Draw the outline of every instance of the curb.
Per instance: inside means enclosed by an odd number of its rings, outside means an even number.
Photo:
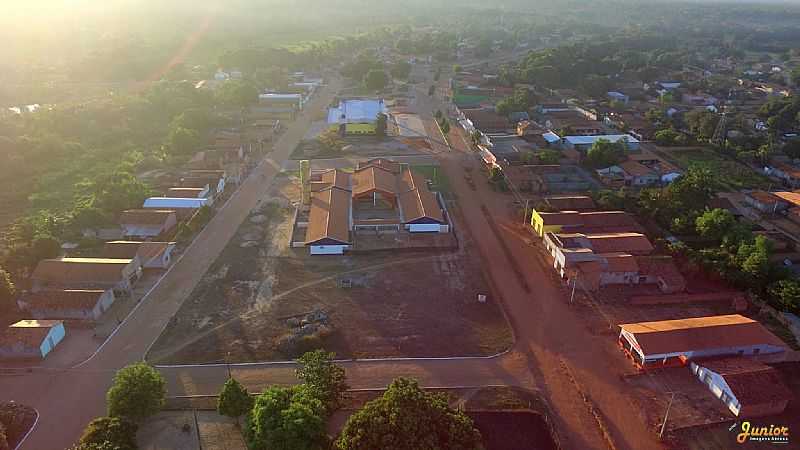
[[[35,408],[33,408],[36,413],[36,417],[34,422],[27,432],[22,438],[14,449],[14,450],[18,450],[22,448],[22,446],[26,440],[34,430],[36,427],[38,423],[40,416],[39,411]]]

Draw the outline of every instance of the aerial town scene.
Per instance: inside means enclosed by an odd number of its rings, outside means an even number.
[[[0,105],[0,450],[599,450],[800,448],[800,317],[800,0],[625,0],[375,1],[205,0],[5,0],[1,12]]]

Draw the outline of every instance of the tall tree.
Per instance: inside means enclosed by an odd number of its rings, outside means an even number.
[[[331,352],[326,352],[322,350],[316,350],[303,354],[298,360],[300,366],[296,371],[297,377],[310,388],[318,392],[319,397],[324,403],[329,412],[335,409],[339,406],[343,394],[348,388],[344,369],[333,362],[335,354]]]
[[[369,402],[360,410],[350,417],[336,443],[336,448],[343,450],[371,450],[378,449],[411,450],[431,449],[473,450],[482,448],[481,435],[467,415],[449,407],[446,395],[424,392],[413,379],[399,378],[392,382],[382,397]]]
[[[164,404],[166,392],[165,381],[159,372],[151,366],[143,362],[139,362],[121,369],[115,374],[112,386],[107,393],[107,403],[109,416],[126,418],[136,422],[140,421],[158,412]]]
[[[16,294],[16,289],[9,273],[0,266],[0,311],[7,311],[12,310],[15,306],[14,302]]]
[[[388,77],[383,69],[374,69],[369,71],[366,75],[364,79],[364,83],[367,89],[374,91],[378,91],[382,90],[387,86],[388,82]]]
[[[235,418],[238,426],[239,418],[251,410],[253,405],[253,400],[246,389],[236,379],[230,378],[225,382],[218,398],[217,409],[218,413],[230,417]]]
[[[299,385],[292,387],[271,387],[256,398],[252,411],[248,416],[245,437],[251,450],[321,450],[325,444],[325,406],[305,385]]]

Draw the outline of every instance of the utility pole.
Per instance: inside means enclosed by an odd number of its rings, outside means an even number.
[[[526,199],[525,202],[525,208],[523,218],[523,223],[527,223],[527,215],[529,207],[529,203],[530,199]]]
[[[229,359],[230,359],[230,352],[229,350],[226,354],[225,362],[226,364],[228,379],[231,379],[232,377]]]
[[[578,272],[576,269],[573,274],[573,284],[570,299],[570,304],[573,304],[576,288],[578,277]]]
[[[664,420],[661,427],[659,435],[659,439],[662,439],[666,426],[670,410],[673,403],[675,397],[675,393],[671,391],[671,396],[670,401],[666,410]]]

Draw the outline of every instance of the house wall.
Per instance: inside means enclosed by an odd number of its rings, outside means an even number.
[[[339,255],[344,254],[345,250],[349,249],[351,247],[347,245],[313,245],[309,247],[311,255]]]
[[[785,352],[786,348],[773,346],[768,344],[759,344],[759,345],[735,347],[723,347],[694,351],[689,351],[663,354],[645,355],[646,362],[656,363],[665,359],[674,358],[683,356],[689,359],[694,359],[706,357],[737,355],[739,356],[765,354],[772,354]]]
[[[695,363],[690,363],[690,370],[700,381],[706,385],[713,395],[725,403],[728,408],[735,416],[739,416],[741,405],[722,376],[710,370]]]
[[[603,286],[611,284],[638,284],[639,279],[638,272],[603,272],[600,277],[600,285]]]
[[[533,210],[531,218],[531,225],[534,229],[538,236],[543,237],[547,233],[557,233],[561,231],[562,227],[559,225],[545,225],[544,220],[537,210]]]
[[[40,346],[40,353],[42,358],[44,358],[62,341],[65,336],[65,329],[63,323],[58,325],[51,328],[49,333]]]
[[[408,230],[413,233],[418,232],[440,232],[440,228],[441,228],[440,224],[437,223],[433,224],[411,224],[406,226]]]
[[[96,320],[100,318],[113,304],[116,299],[113,290],[109,289],[104,292],[93,310],[93,319]]]
[[[42,357],[41,350],[37,347],[34,346],[26,347],[22,345],[8,345],[4,346],[0,346],[0,359],[41,359]]]

